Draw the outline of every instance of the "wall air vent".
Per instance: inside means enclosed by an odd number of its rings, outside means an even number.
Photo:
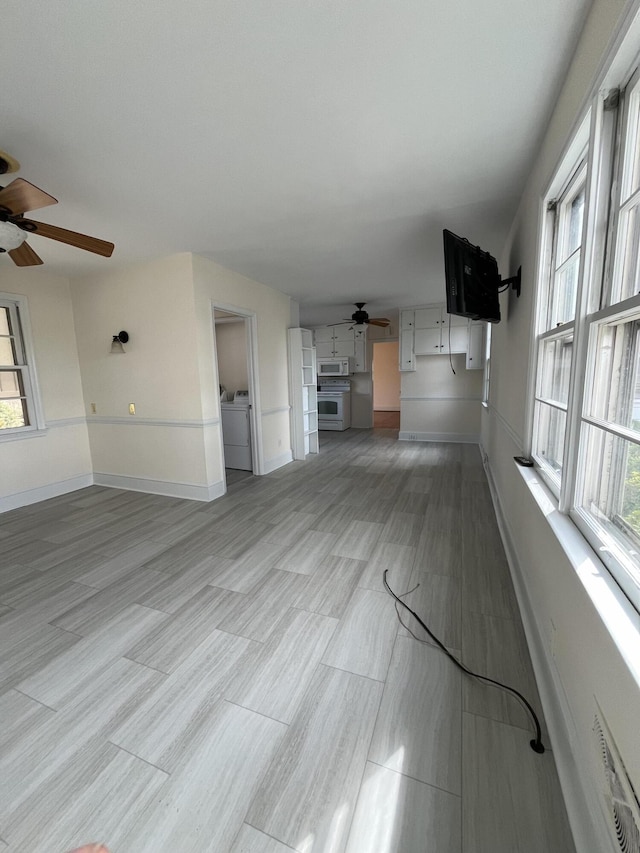
[[[621,853],[640,853],[640,804],[611,734],[602,716],[596,713],[593,728],[601,773],[601,788],[604,799],[609,825],[615,844],[615,849]]]

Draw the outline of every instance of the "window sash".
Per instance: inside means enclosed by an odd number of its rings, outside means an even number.
[[[28,314],[26,300],[22,297],[14,297],[9,294],[0,294],[0,441],[6,438],[43,429],[44,425],[33,360],[33,352],[30,344]]]

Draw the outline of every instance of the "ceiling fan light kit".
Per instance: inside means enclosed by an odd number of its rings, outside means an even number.
[[[19,248],[26,238],[26,233],[12,222],[6,221],[0,221],[0,252],[6,252]]]
[[[25,218],[23,213],[58,203],[57,199],[22,178],[17,178],[4,187],[0,187],[0,252],[6,252],[17,266],[32,266],[42,264],[42,260],[37,254],[25,241],[28,233],[34,233],[106,257],[111,257],[115,244],[53,225]],[[16,171],[20,164],[4,152],[0,151],[0,174]]]

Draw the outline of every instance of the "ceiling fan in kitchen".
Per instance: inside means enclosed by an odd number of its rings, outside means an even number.
[[[368,324],[383,327],[388,327],[390,324],[390,320],[386,318],[370,318],[367,311],[363,310],[366,303],[354,303],[357,309],[352,315],[350,319],[346,319],[342,322],[334,325],[339,325],[349,323],[353,325],[361,325]]]
[[[52,225],[25,218],[24,213],[58,203],[57,199],[22,178],[17,178],[0,190],[0,252],[6,252],[17,266],[30,266],[43,264],[42,260],[26,241],[27,234],[33,233],[107,257],[111,257],[114,247],[112,243]],[[19,163],[9,155],[0,150],[0,174],[18,171]]]

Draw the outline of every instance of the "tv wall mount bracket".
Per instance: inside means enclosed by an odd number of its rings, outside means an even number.
[[[516,292],[516,296],[520,298],[521,292],[521,267],[519,267],[515,276],[513,276],[507,279],[503,279],[501,282],[500,292],[506,291],[510,287]]]

